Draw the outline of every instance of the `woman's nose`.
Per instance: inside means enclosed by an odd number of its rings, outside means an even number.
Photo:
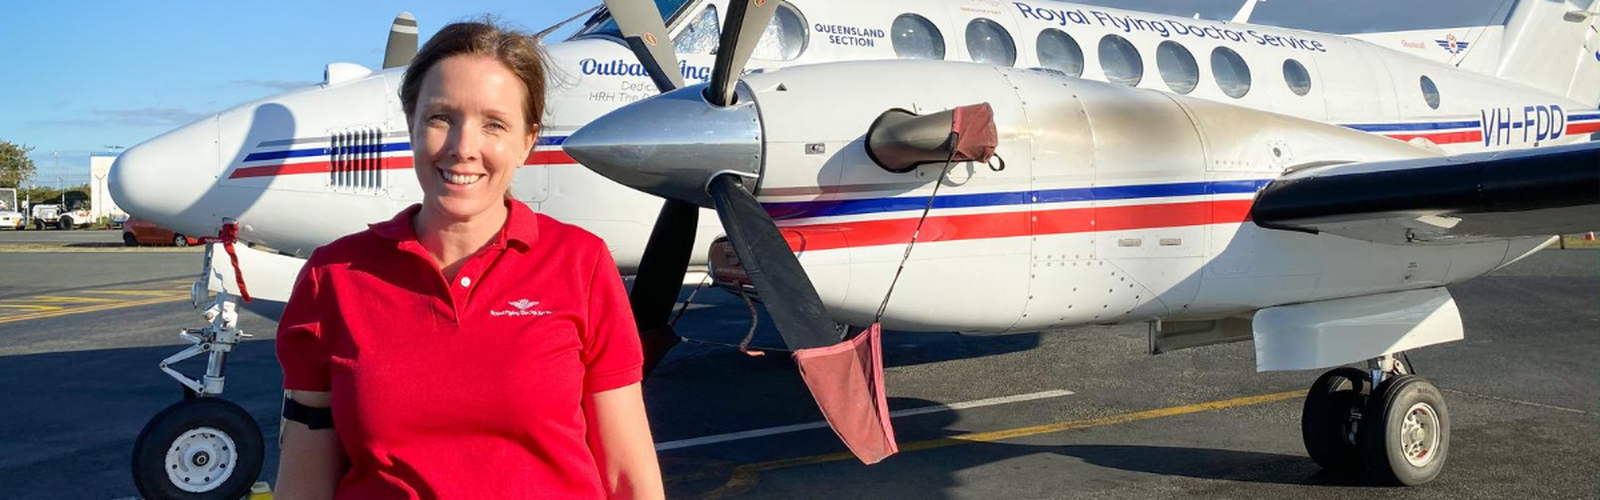
[[[478,157],[480,145],[477,135],[470,132],[470,127],[453,127],[450,132],[450,142],[447,148],[455,161],[462,162],[475,161]]]

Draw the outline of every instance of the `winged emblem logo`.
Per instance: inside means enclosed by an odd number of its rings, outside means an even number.
[[[515,307],[520,311],[525,311],[530,307],[540,304],[536,301],[531,301],[526,299],[522,299],[508,303],[512,306]]]

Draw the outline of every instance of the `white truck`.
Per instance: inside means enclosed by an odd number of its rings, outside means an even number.
[[[0,229],[4,229],[19,230],[23,228],[24,220],[22,213],[18,211],[19,207],[16,198],[16,190],[13,188],[0,188]]]
[[[92,222],[88,210],[80,208],[74,211],[67,211],[57,204],[34,204],[31,208],[30,219],[36,229],[44,229],[50,227],[65,230],[88,226]]]

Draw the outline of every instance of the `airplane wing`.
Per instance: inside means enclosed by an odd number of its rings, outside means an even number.
[[[1267,228],[1333,234],[1380,243],[1399,244],[1452,243],[1490,239],[1566,234],[1600,230],[1600,141],[1572,145],[1408,160],[1341,164],[1293,171],[1273,181],[1258,194],[1250,216],[1257,225]]]

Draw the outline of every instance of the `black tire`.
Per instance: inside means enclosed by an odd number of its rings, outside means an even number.
[[[149,499],[219,499],[236,500],[248,494],[262,467],[265,451],[262,434],[254,419],[243,409],[234,403],[214,397],[201,397],[177,402],[156,415],[145,427],[135,442],[131,468],[135,486],[143,497]],[[172,475],[189,478],[193,491],[184,490],[168,473],[169,469],[175,471]],[[178,458],[173,462],[167,461],[170,450]],[[204,474],[221,474],[220,482]],[[229,447],[224,439],[231,440],[233,446]],[[184,476],[187,471],[195,476]]]
[[[44,230],[45,226],[44,222],[41,220],[36,220],[35,219],[34,224],[36,230]]]
[[[1312,460],[1325,470],[1342,474],[1358,473],[1365,469],[1358,445],[1349,438],[1353,425],[1352,413],[1360,410],[1369,388],[1369,377],[1365,371],[1351,367],[1341,367],[1329,371],[1320,376],[1312,386],[1304,403],[1302,417],[1302,435],[1306,451]]]
[[[1414,375],[1399,375],[1387,378],[1376,389],[1363,410],[1363,428],[1358,437],[1363,457],[1368,467],[1368,472],[1376,481],[1389,484],[1412,486],[1430,482],[1440,473],[1448,457],[1450,430],[1449,414],[1441,392],[1424,378]],[[1407,436],[1401,436],[1408,431],[1407,418],[1417,411],[1416,420],[1423,423],[1422,432],[1409,432]],[[1419,446],[1409,453],[1401,448],[1408,442],[1430,443],[1432,437],[1431,445]]]
[[[125,245],[129,247],[135,247],[139,245],[136,237],[131,233],[124,232],[122,236],[123,241]]]
[[[188,242],[187,237],[182,234],[177,234],[175,233],[173,241],[173,246],[178,247],[188,247]]]
[[[69,217],[60,217],[57,222],[57,228],[61,230],[69,230],[73,229],[73,220]]]

